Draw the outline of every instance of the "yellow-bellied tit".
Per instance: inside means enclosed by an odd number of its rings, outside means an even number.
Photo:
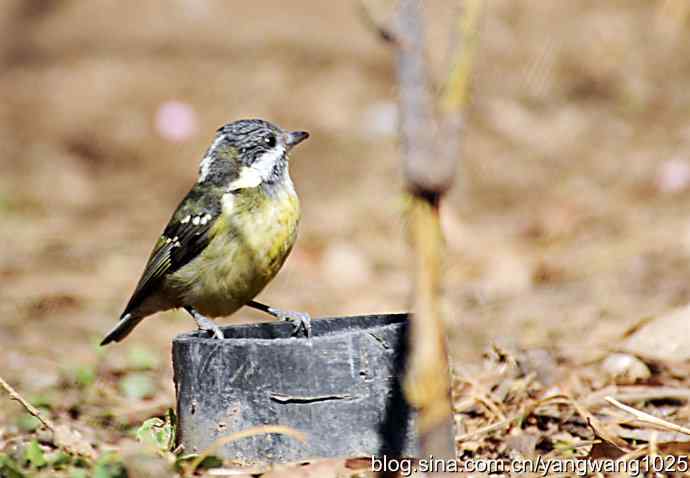
[[[294,334],[302,328],[308,337],[311,330],[310,317],[304,313],[285,311],[262,304],[253,300],[274,277],[285,261],[295,242],[300,215],[300,205],[288,169],[288,152],[309,136],[305,131],[287,132],[267,121],[252,119],[229,123],[219,129],[212,144],[200,164],[198,181],[178,206],[154,247],[143,273],[118,323],[102,340],[101,345],[124,339],[141,320],[154,313],[174,308],[184,308],[195,320],[199,328],[223,339],[222,330],[209,318],[229,315],[246,305],[263,311],[277,318],[294,324]]]

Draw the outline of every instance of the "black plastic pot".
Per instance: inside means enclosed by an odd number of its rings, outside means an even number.
[[[412,415],[400,388],[404,364],[408,325],[406,313],[321,319],[313,320],[313,336],[311,340],[291,337],[292,325],[278,322],[224,327],[225,340],[210,339],[198,332],[179,335],[173,340],[173,361],[177,394],[178,438],[186,453],[201,452],[221,438],[249,428],[265,425],[283,425],[304,433],[306,444],[288,435],[271,433],[237,439],[217,449],[215,455],[249,464],[278,463],[320,457],[384,455],[395,456],[416,456],[419,448]]]

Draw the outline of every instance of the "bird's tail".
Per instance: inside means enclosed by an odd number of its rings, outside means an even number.
[[[114,341],[118,342],[125,338],[138,324],[144,318],[139,316],[134,316],[130,313],[128,313],[121,317],[121,318],[114,328],[104,337],[100,344],[102,346],[106,345]]]

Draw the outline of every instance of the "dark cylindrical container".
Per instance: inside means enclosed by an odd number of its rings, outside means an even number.
[[[292,325],[277,322],[224,327],[225,340],[207,338],[200,332],[178,335],[173,342],[173,361],[177,394],[178,438],[186,453],[201,452],[222,437],[254,427],[265,425],[283,425],[304,433],[306,444],[288,435],[270,433],[237,439],[219,448],[216,455],[246,464],[278,463],[320,457],[365,456],[371,455],[416,456],[418,449],[413,417],[400,389],[406,351],[408,322],[406,313],[320,319],[313,321],[313,335],[311,339],[291,337]]]

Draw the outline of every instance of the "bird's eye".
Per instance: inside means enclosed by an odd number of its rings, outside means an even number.
[[[265,137],[264,140],[264,141],[268,148],[272,148],[276,146],[276,140],[275,136],[271,134],[271,135]]]

